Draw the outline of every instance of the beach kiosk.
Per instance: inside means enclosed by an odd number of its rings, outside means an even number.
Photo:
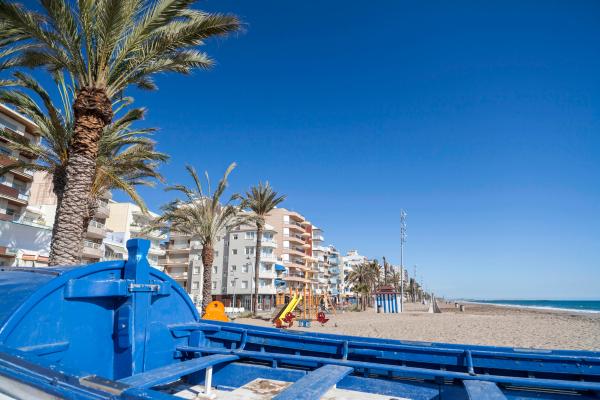
[[[375,301],[377,309],[377,312],[390,313],[398,313],[402,312],[401,297],[401,293],[396,291],[392,285],[385,285],[381,286],[375,294]]]

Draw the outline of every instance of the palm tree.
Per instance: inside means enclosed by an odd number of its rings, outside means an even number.
[[[252,220],[257,227],[256,236],[254,287],[255,285],[255,295],[253,301],[253,311],[255,315],[258,308],[259,282],[259,274],[261,255],[262,243],[262,239],[266,218],[271,211],[278,205],[285,200],[286,196],[284,195],[279,196],[268,183],[264,184],[260,181],[257,186],[253,186],[246,192],[244,200],[244,206],[252,212]]]
[[[373,266],[373,262],[366,262],[353,266],[353,267],[348,276],[348,281],[352,286],[354,291],[358,294],[360,294],[360,300],[362,311],[366,310],[368,299],[374,285],[378,278],[376,269]]]
[[[401,274],[400,272],[393,269],[388,273],[388,283],[391,284],[396,292],[400,292],[401,290],[401,282],[402,282],[401,278]]]
[[[211,194],[210,181],[206,172],[207,190],[204,190],[200,179],[195,169],[190,166],[185,167],[195,183],[192,189],[182,185],[174,185],[165,190],[181,192],[185,199],[175,199],[162,207],[163,214],[155,220],[153,226],[149,230],[157,228],[167,231],[169,230],[190,236],[194,240],[200,241],[202,248],[201,255],[203,267],[202,304],[202,314],[206,310],[206,306],[211,302],[212,278],[212,268],[214,257],[214,244],[218,235],[222,234],[226,230],[232,227],[238,226],[247,221],[240,206],[232,204],[241,197],[234,193],[227,202],[221,204],[221,199],[228,184],[227,178],[237,164],[233,163],[227,168],[223,177],[219,182],[215,191]]]
[[[227,34],[241,28],[236,16],[208,13],[190,8],[194,0],[84,0],[72,1],[66,0],[40,1],[40,11],[28,10],[18,3],[0,0],[0,69],[27,67],[44,67],[52,73],[59,71],[67,72],[73,77],[75,96],[72,106],[74,114],[73,135],[68,151],[69,159],[65,174],[65,189],[55,223],[56,229],[51,243],[50,264],[75,264],[79,257],[79,248],[73,245],[82,235],[82,229],[87,209],[87,199],[93,184],[100,139],[105,127],[111,123],[114,117],[112,102],[131,86],[151,90],[157,88],[151,76],[164,72],[190,73],[194,69],[211,67],[213,62],[206,54],[197,50],[207,38]]]
[[[60,210],[66,184],[66,171],[69,159],[68,150],[73,134],[73,116],[70,110],[71,93],[60,74],[55,77],[62,102],[60,107],[55,104],[47,92],[31,76],[17,72],[13,81],[5,81],[0,94],[0,102],[11,105],[37,125],[42,141],[38,144],[25,139],[19,134],[6,130],[0,130],[0,136],[8,140],[7,146],[14,150],[34,155],[37,161],[31,162],[18,161],[8,166],[0,167],[0,176],[12,168],[26,168],[51,174],[53,182],[53,191],[57,198],[57,211]],[[129,110],[104,129],[99,144],[99,150],[92,187],[88,198],[86,214],[83,223],[83,232],[86,232],[90,221],[97,209],[99,197],[104,193],[113,189],[123,190],[143,211],[147,210],[145,203],[135,190],[138,185],[152,186],[156,180],[162,180],[162,176],[156,171],[159,164],[167,160],[169,156],[154,150],[155,142],[149,138],[154,129],[132,129],[132,124],[143,118],[146,110],[138,108]],[[3,90],[7,88],[18,87],[32,91],[40,100],[42,106],[26,92],[19,90]],[[117,113],[131,103],[132,99],[121,99],[116,108]]]

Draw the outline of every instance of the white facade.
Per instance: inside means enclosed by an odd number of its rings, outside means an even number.
[[[343,267],[343,282],[340,287],[342,295],[349,297],[354,297],[355,295],[350,284],[348,284],[348,275],[352,270],[354,266],[362,264],[368,261],[367,257],[359,254],[357,250],[349,250],[346,255],[342,257]]]
[[[159,257],[164,255],[165,251],[161,246],[161,242],[165,241],[167,236],[158,231],[145,232],[145,231],[153,219],[157,218],[159,215],[150,211],[145,213],[135,204],[127,202],[123,203],[116,202],[111,200],[108,204],[109,211],[109,215],[106,221],[106,227],[108,231],[104,240],[103,259],[122,259],[127,257],[126,243],[129,239],[136,238],[148,239],[151,243],[148,258],[150,264],[154,267],[158,267],[159,263]]]
[[[47,261],[49,253],[52,230],[47,227],[34,226],[21,223],[6,221],[0,221],[0,248],[4,248],[6,257],[0,257],[0,266],[47,266]]]

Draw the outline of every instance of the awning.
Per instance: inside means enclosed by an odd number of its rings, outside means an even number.
[[[286,267],[282,265],[278,264],[275,264],[275,270],[278,271],[285,271],[286,269]]]

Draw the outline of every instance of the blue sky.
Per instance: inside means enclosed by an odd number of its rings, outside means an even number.
[[[232,160],[240,164],[231,177],[231,191],[241,191],[263,179],[288,196],[285,206],[301,212],[325,230],[327,240],[345,251],[356,248],[369,257],[399,261],[399,210],[404,207],[409,214],[405,266],[418,265],[419,279],[440,295],[479,298],[600,298],[600,23],[600,4],[596,1],[508,1],[468,2],[344,1],[212,0],[198,4],[202,9],[236,13],[246,22],[245,33],[209,42],[205,49],[219,62],[211,72],[198,72],[189,77],[171,75],[159,77],[160,91],[153,93],[134,92],[138,104],[150,108],[145,125],[159,127],[159,149],[173,156],[162,170],[170,183],[189,182],[182,169],[187,162],[217,178]],[[172,196],[159,189],[140,190],[154,211]]]

